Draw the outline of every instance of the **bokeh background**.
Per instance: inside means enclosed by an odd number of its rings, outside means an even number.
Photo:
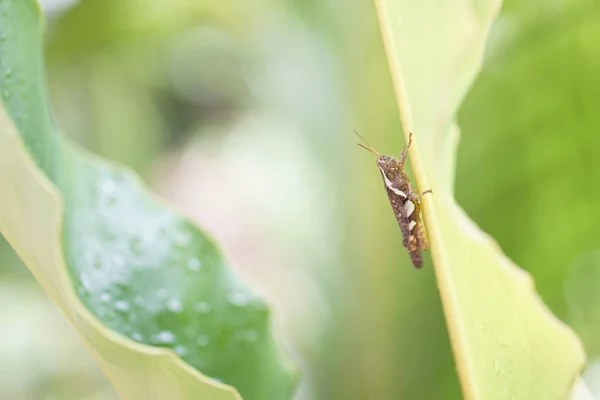
[[[304,376],[294,399],[461,399],[430,258],[421,271],[413,270],[401,244],[402,240],[371,155],[356,146],[352,130],[359,130],[381,153],[398,154],[404,142],[373,5],[370,0],[252,0],[195,1],[187,0],[44,0],[48,78],[55,118],[68,136],[84,147],[134,168],[158,196],[163,197],[213,235],[241,274],[273,303],[277,334],[300,365]],[[586,345],[591,367],[586,373],[588,385],[596,386],[594,360],[600,349],[600,213],[600,5],[594,0],[507,0],[492,29],[482,71],[458,114],[462,135],[458,156],[455,196],[470,216],[497,240],[507,255],[533,274],[539,293],[555,314],[575,328]],[[0,399],[114,400],[118,398],[81,343],[4,240],[0,247]]]

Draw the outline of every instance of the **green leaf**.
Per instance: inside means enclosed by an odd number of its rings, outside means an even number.
[[[237,399],[237,391],[247,399],[282,399],[290,397],[297,373],[270,334],[269,310],[264,302],[236,276],[213,241],[189,221],[151,196],[132,172],[76,148],[57,133],[50,116],[44,79],[39,8],[32,0],[0,0],[0,82],[5,108],[0,113],[0,230],[84,340],[123,398],[130,399]]]
[[[569,320],[570,324],[578,334],[584,345],[590,360],[588,365],[583,374],[583,380],[587,383],[596,396],[600,395],[598,375],[598,361],[600,357],[600,337],[599,333],[600,321],[600,305],[598,287],[600,280],[600,250],[591,250],[577,257],[570,266],[564,284],[564,289],[570,313]]]
[[[565,398],[586,360],[582,346],[572,331],[553,316],[535,293],[531,277],[519,269],[503,255],[498,246],[469,219],[455,201],[453,194],[454,161],[459,132],[454,120],[458,107],[479,70],[487,31],[501,4],[495,0],[465,2],[456,0],[446,2],[395,0],[377,0],[376,4],[405,133],[414,132],[415,138],[410,154],[412,167],[420,190],[432,188],[434,193],[423,198],[423,209],[437,278],[463,393],[466,399],[497,399],[510,398],[533,399]]]
[[[600,48],[595,44],[600,32],[600,9],[595,2],[584,0],[569,1],[559,8],[548,7],[546,2],[538,0],[506,1],[491,31],[483,69],[462,105],[458,117],[465,140],[461,144],[456,193],[458,201],[502,246],[512,259],[532,273],[540,294],[556,315],[564,319],[568,317],[563,287],[570,267],[580,257],[590,250],[598,248],[600,208],[600,193],[592,183],[600,174],[600,165],[595,154],[600,145],[600,114],[595,111],[598,97],[597,71],[600,67]],[[570,193],[568,207],[556,207],[555,193]],[[518,207],[506,199],[518,196]],[[517,224],[506,224],[507,219],[514,220]],[[515,228],[523,233],[515,236]],[[588,357],[593,356],[586,347]]]

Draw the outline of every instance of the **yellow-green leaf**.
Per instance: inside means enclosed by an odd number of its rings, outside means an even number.
[[[410,154],[412,167],[420,190],[431,188],[434,194],[424,197],[424,216],[441,297],[464,396],[468,399],[551,399],[566,398],[586,359],[580,341],[568,327],[556,319],[543,304],[535,292],[532,279],[503,255],[496,243],[476,226],[456,203],[453,194],[454,161],[459,131],[454,121],[458,107],[479,70],[487,31],[500,6],[497,0],[462,1],[458,0],[444,1],[375,0],[405,134],[414,131],[415,138]]]

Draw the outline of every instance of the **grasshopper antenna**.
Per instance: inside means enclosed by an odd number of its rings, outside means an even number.
[[[373,154],[379,157],[381,156],[366,139],[355,130],[354,129],[354,133],[366,144],[366,146],[360,143],[357,143],[359,146]]]

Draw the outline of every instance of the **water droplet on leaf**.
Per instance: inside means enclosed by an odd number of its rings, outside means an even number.
[[[113,305],[116,310],[121,311],[128,311],[130,307],[130,306],[128,302],[123,300],[117,300],[119,301],[115,301]]]
[[[103,180],[100,184],[100,189],[105,195],[112,194],[116,191],[116,186],[115,182],[109,179],[105,179],[107,180]]]
[[[187,349],[186,347],[181,345],[178,345],[174,347],[174,351],[180,356],[183,356],[187,354]]]
[[[249,329],[244,332],[243,338],[248,341],[250,342],[254,342],[258,340],[258,331],[254,329]]]
[[[131,334],[131,338],[136,341],[139,342],[143,342],[143,336],[138,332],[134,332]]]
[[[204,335],[200,335],[196,340],[196,344],[201,347],[207,346],[209,343],[209,339],[208,337]]]
[[[112,298],[111,294],[107,292],[103,292],[100,296],[100,300],[105,303],[109,302]]]
[[[183,230],[179,231],[177,231],[173,233],[173,240],[176,245],[182,247],[186,246],[190,243],[192,238],[192,234],[190,232]]]
[[[144,304],[144,300],[142,296],[136,295],[134,299],[134,303],[139,306],[143,305]]]
[[[81,283],[84,289],[88,291],[91,289],[91,283],[87,275],[82,275],[81,278]]]
[[[170,298],[167,303],[167,307],[170,311],[175,312],[181,312],[183,308],[182,302],[177,299],[173,298]]]
[[[241,292],[233,292],[229,294],[228,299],[231,304],[237,306],[241,307],[246,306],[249,300],[248,296],[245,293]]]
[[[199,270],[201,266],[201,263],[199,259],[195,258],[191,258],[187,260],[187,266],[188,270],[194,272]]]
[[[501,370],[499,363],[496,361],[494,361],[493,368],[494,366],[494,371],[497,375],[500,374]]]
[[[159,344],[172,344],[175,340],[175,336],[173,332],[164,330],[166,331],[161,331],[152,337],[154,343]]]

